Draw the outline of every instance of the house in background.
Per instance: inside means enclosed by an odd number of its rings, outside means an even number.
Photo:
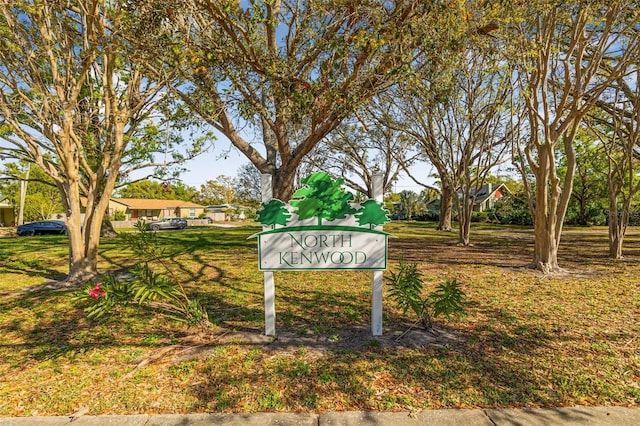
[[[235,219],[244,220],[245,216],[244,210],[246,207],[229,204],[222,204],[218,205],[210,205],[206,207],[206,216],[217,222],[222,221],[237,220]]]
[[[0,227],[10,226],[14,225],[16,220],[14,208],[12,204],[10,203],[8,199],[0,199]]]
[[[507,195],[511,195],[511,192],[505,184],[493,184],[489,183],[482,186],[477,192],[477,194],[473,208],[474,211],[482,212],[493,208],[496,202],[503,197]],[[472,190],[471,197],[476,193]]]
[[[204,213],[205,207],[195,203],[178,200],[146,199],[122,198],[112,198],[109,203],[108,215],[113,215],[116,211],[120,211],[124,213],[127,220],[135,221],[140,220],[157,220],[170,217],[178,217],[190,219],[196,219]]]

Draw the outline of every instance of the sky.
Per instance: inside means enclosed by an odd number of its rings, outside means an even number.
[[[230,144],[227,138],[223,134],[218,134],[213,147],[207,152],[185,163],[184,167],[188,170],[181,175],[180,179],[184,184],[199,189],[201,185],[205,183],[209,180],[214,180],[221,175],[236,177],[239,169],[244,165],[249,163],[248,159]],[[412,168],[412,172],[419,180],[433,184],[433,178],[429,177],[434,173],[432,166],[422,163]],[[419,193],[424,188],[416,184],[403,173],[396,185],[394,192],[399,192],[403,190],[411,190]],[[132,173],[133,179],[148,175],[148,170]],[[11,162],[14,160],[7,160],[0,158],[0,166],[5,162]]]
[[[231,147],[230,143],[224,136],[220,135],[216,141],[213,149],[192,160],[188,161],[185,166],[188,171],[180,175],[180,180],[186,185],[198,188],[208,180],[212,180],[221,175],[233,177],[237,176],[238,169],[244,165],[249,163],[249,160],[235,148]],[[419,180],[433,184],[433,179],[429,177],[433,172],[432,168],[424,162],[410,169]],[[400,178],[395,188],[394,192],[399,192],[403,190],[411,190],[419,193],[424,188],[418,185],[403,173]]]

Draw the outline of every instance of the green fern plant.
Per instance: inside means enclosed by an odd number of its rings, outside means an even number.
[[[455,278],[452,280],[446,280],[437,286],[434,292],[429,296],[430,300],[430,304],[432,308],[434,318],[440,315],[444,315],[448,320],[454,315],[458,315],[464,313],[464,304],[466,299],[466,295]]]
[[[421,272],[417,269],[417,263],[407,263],[401,258],[397,271],[390,271],[386,279],[391,297],[402,311],[405,316],[410,309],[416,315],[421,326],[425,329],[433,331],[433,318],[443,315],[450,319],[454,314],[463,314],[466,296],[456,279],[446,280],[437,286],[435,290],[429,295],[423,295],[424,285]]]
[[[406,264],[401,258],[399,265],[398,272],[390,271],[386,279],[389,286],[389,290],[390,296],[394,299],[398,306],[402,311],[405,316],[410,309],[416,315],[424,328],[429,329],[433,328],[428,306],[429,300],[422,297],[423,285],[422,274],[417,268],[417,263]]]

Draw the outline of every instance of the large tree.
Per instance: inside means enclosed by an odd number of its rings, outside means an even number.
[[[411,139],[425,162],[431,164],[435,170],[439,183],[440,208],[438,230],[450,231],[455,200],[461,181],[460,172],[456,155],[450,151],[451,143],[458,143],[452,139],[445,141],[437,127],[439,117],[445,117],[447,106],[454,106],[452,101],[460,87],[461,80],[466,77],[470,83],[489,70],[482,68],[473,69],[474,64],[469,64],[470,52],[479,47],[494,44],[494,39],[491,34],[496,28],[494,7],[488,2],[472,2],[466,2],[467,12],[466,19],[469,25],[465,30],[464,42],[458,43],[456,49],[444,50],[435,58],[428,54],[420,56],[413,63],[413,73],[391,93],[385,95],[384,101],[395,105],[395,110],[380,116],[385,125],[402,132]],[[436,189],[416,176],[410,169],[409,164],[405,164],[404,170],[414,182],[428,190]],[[479,120],[477,111],[471,114]],[[472,161],[470,157],[465,161]]]
[[[162,104],[167,112],[167,93],[163,91],[164,83],[145,74],[137,59],[137,53],[125,37],[130,34],[127,27],[131,21],[122,8],[128,1],[84,0],[53,1],[41,0],[17,0],[0,4],[0,136],[3,141],[0,147],[1,155],[37,164],[52,180],[60,192],[69,232],[69,282],[84,281],[96,275],[100,231],[110,197],[119,177],[143,165],[153,165],[153,152],[170,147],[173,140],[162,132],[154,108]]]
[[[631,206],[634,199],[640,191],[640,179],[637,174],[640,169],[640,88],[638,81],[640,71],[636,68],[625,78],[619,78],[609,92],[609,97],[599,102],[598,107],[587,121],[590,128],[601,142],[606,155],[607,169],[608,219],[609,257],[616,259],[623,258],[623,243],[629,223]]]
[[[581,1],[561,2],[546,0],[537,0],[519,4],[509,11],[510,25],[506,26],[506,35],[513,49],[507,52],[515,67],[529,125],[528,139],[523,141],[521,150],[535,181],[531,197],[535,235],[533,266],[546,273],[559,271],[558,252],[564,219],[571,195],[576,166],[575,137],[584,117],[612,82],[621,76],[640,51],[638,43],[638,5],[634,0]],[[557,172],[559,152],[566,157],[566,172],[563,177]]]
[[[462,26],[466,25],[466,2],[458,0],[448,2],[339,0],[272,0],[241,2],[234,0],[180,0],[168,1],[148,0],[150,9],[164,11],[166,20],[179,30],[178,41],[173,33],[165,38],[172,44],[161,50],[168,53],[191,83],[174,88],[193,109],[218,130],[263,173],[273,175],[274,196],[286,201],[292,196],[297,167],[310,151],[345,119],[379,93],[403,78],[419,51],[436,60],[448,48],[457,48]]]
[[[373,198],[374,191],[373,182],[375,174],[381,174],[383,178],[383,192],[389,192],[402,171],[402,165],[409,166],[415,157],[415,153],[410,146],[410,140],[396,130],[383,125],[381,121],[374,119],[372,115],[381,112],[377,110],[363,114],[361,118],[343,122],[339,127],[322,141],[308,158],[308,162],[312,164],[316,170],[323,170],[343,178],[347,186],[369,198]]]
[[[431,159],[445,164],[446,172],[443,178],[449,180],[451,187],[457,186],[459,196],[453,197],[458,208],[459,236],[459,244],[467,246],[470,244],[470,226],[473,207],[488,176],[495,167],[505,161],[505,156],[511,131],[509,117],[512,112],[509,108],[510,74],[497,58],[493,46],[476,47],[468,50],[459,63],[452,84],[453,91],[436,104],[431,115],[432,122],[423,124],[434,126],[437,149],[434,151],[423,145],[426,152],[431,152]],[[434,143],[431,139],[417,139],[423,143]],[[434,152],[438,158],[433,157]]]
[[[469,245],[470,221],[473,204],[480,188],[492,169],[504,160],[510,133],[508,101],[510,90],[510,74],[500,62],[490,41],[485,40],[485,46],[479,40],[457,57],[456,64],[450,63],[447,72],[449,76],[445,85],[441,85],[437,90],[431,90],[436,82],[429,78],[418,80],[410,87],[404,88],[393,102],[397,105],[397,112],[386,122],[405,133],[422,154],[422,160],[433,165],[440,180],[440,217],[438,229],[451,231],[451,218],[454,205],[458,207],[459,229],[459,243]],[[408,168],[407,173],[416,183],[421,183]]]
[[[206,181],[205,184],[200,185],[200,193],[198,202],[205,205],[228,204],[232,204],[237,202],[237,189],[238,185],[236,179],[232,177],[224,175],[219,175],[213,180]]]
[[[460,195],[458,199],[459,243],[466,246],[470,245],[470,227],[472,214],[475,203],[492,171],[506,161],[510,138],[513,133],[513,119],[511,115],[515,113],[509,102],[511,89],[509,73],[503,63],[498,60],[492,46],[486,49],[469,50],[463,64],[462,72],[457,75],[455,81],[456,95],[448,98],[445,118],[441,119],[443,129],[449,129],[446,133],[454,137],[447,139],[447,143],[456,160],[450,162],[457,165],[460,178]]]

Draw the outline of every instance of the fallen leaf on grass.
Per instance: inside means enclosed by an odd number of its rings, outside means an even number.
[[[75,421],[76,420],[87,413],[89,410],[89,408],[85,406],[84,406],[69,416],[71,422]]]

